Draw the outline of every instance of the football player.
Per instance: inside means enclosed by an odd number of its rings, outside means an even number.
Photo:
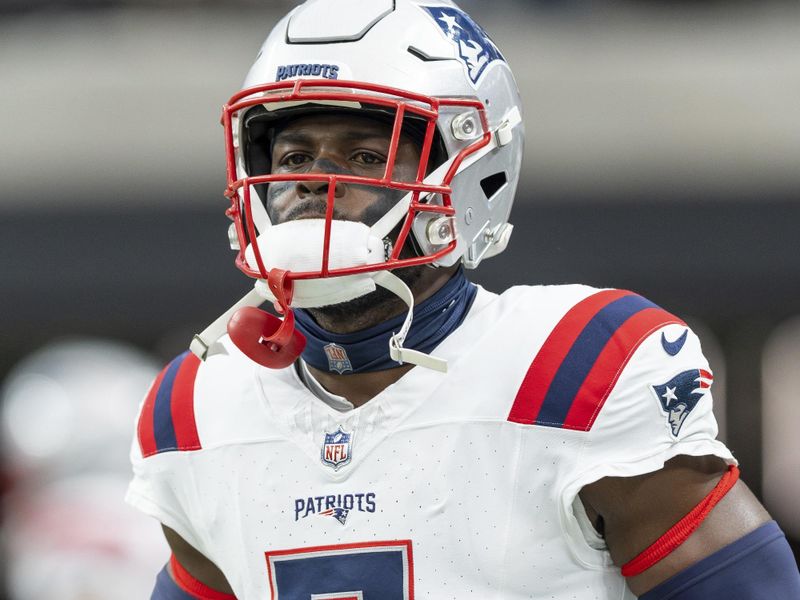
[[[508,218],[520,170],[524,137],[518,88],[500,50],[477,24],[449,0],[310,0],[287,15],[270,33],[241,90],[224,107],[231,242],[239,268],[254,279],[254,289],[206,329],[156,378],[142,406],[132,454],[135,475],[127,499],[160,521],[174,555],[155,583],[154,599],[219,598],[264,599],[557,598],[740,599],[800,597],[797,568],[782,532],[738,477],[737,461],[717,437],[710,392],[713,376],[696,337],[682,320],[632,292],[583,286],[519,286],[497,296],[469,282],[464,272],[505,249],[512,231]],[[271,302],[279,317],[256,307]]]

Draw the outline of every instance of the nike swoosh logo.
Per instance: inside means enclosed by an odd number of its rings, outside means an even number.
[[[664,332],[662,332],[661,341],[662,346],[666,353],[672,356],[674,356],[678,354],[686,342],[688,335],[688,330],[687,328],[679,338],[672,342],[668,341]]]

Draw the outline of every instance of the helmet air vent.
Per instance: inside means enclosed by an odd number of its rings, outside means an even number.
[[[506,172],[502,171],[481,179],[480,185],[487,199],[491,201],[494,196],[507,184],[507,177]]]

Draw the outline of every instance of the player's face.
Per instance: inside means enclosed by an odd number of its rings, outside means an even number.
[[[294,119],[276,133],[273,141],[271,173],[277,174],[326,173],[353,175],[374,178],[383,178],[391,141],[392,128],[390,124],[357,115],[319,114]],[[267,190],[267,210],[273,224],[304,218],[325,218],[329,183],[325,181],[273,182]],[[359,221],[371,226],[404,195],[405,191],[338,182],[335,189],[334,219]],[[421,155],[417,144],[405,135],[401,135],[393,175],[395,181],[415,181]]]

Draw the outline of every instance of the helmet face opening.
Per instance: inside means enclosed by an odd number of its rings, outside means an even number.
[[[328,106],[310,103],[306,106],[269,112],[261,104],[248,110],[243,117],[243,155],[247,175],[252,176],[318,172],[331,175],[359,175],[370,178],[386,178],[384,167],[392,145],[396,114],[394,109],[364,105],[361,109]],[[276,224],[297,218],[324,217],[325,209],[320,197],[327,189],[327,184],[322,182],[286,181],[256,184],[254,188],[265,207],[271,223]],[[336,193],[337,198],[347,189],[352,197],[344,198],[334,206],[334,220],[357,220],[372,227],[406,192],[388,187],[383,188],[362,184],[345,184],[340,179],[337,183],[342,189]],[[402,118],[391,180],[401,183],[416,183],[421,165],[421,154],[430,120],[407,113]],[[437,127],[424,172],[426,176],[446,160],[447,153]],[[352,210],[353,202],[361,203],[360,210]]]
[[[288,279],[310,279],[342,276],[432,263],[456,249],[456,236],[451,181],[465,159],[492,141],[483,104],[475,98],[434,98],[383,86],[356,82],[306,79],[255,86],[237,93],[223,109],[227,160],[227,195],[232,203],[226,214],[234,221],[235,245],[239,251],[235,264],[250,277],[268,279],[271,248],[258,238],[271,227],[293,219],[325,219],[318,268],[288,273]],[[379,153],[363,152],[345,160],[330,160],[320,151],[283,152],[280,146],[281,132],[304,119],[313,124],[316,117],[328,117],[328,122],[340,121],[335,131],[345,139],[351,134],[346,129],[347,118],[335,118],[350,115],[378,123],[374,129],[384,133]],[[387,242],[386,254],[366,264],[332,266],[330,259],[332,225],[335,220],[357,220],[374,229]],[[421,221],[426,221],[426,251],[400,257],[413,228],[419,230]],[[461,150],[447,157],[440,129],[446,122],[463,142]],[[409,162],[407,147],[416,148],[414,160]],[[354,211],[354,197],[365,204]]]

